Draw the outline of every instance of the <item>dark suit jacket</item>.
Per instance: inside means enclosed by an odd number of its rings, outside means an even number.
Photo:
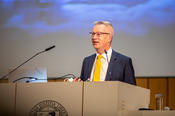
[[[116,52],[113,50],[112,49],[112,53],[108,68],[106,75],[105,81],[120,81],[135,85],[136,85],[136,82],[134,73],[134,69],[133,67],[131,58],[128,57]],[[80,80],[86,81],[89,77],[90,79],[91,72],[96,56],[96,54],[93,54],[93,55],[86,57],[83,62],[80,78],[82,79]]]

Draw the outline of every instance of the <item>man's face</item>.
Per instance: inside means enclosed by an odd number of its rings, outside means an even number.
[[[93,27],[91,36],[92,40],[93,47],[98,50],[98,49],[102,50],[106,49],[107,45],[109,48],[112,37],[112,33],[111,35],[112,31],[112,28],[109,26],[105,26],[107,25],[99,24],[101,25],[96,25]]]

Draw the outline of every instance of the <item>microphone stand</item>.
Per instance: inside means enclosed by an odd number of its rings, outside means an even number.
[[[0,80],[3,80],[4,79],[9,75],[15,71],[20,67],[32,59],[40,54],[48,51],[54,48],[55,46],[56,45],[52,46],[48,48],[46,48],[46,49],[42,51],[37,53],[26,61],[21,64],[7,74],[1,77]]]

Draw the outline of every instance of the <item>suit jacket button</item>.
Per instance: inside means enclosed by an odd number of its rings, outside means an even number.
[[[109,72],[109,75],[111,75],[111,72]]]

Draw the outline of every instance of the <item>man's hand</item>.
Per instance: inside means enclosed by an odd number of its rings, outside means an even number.
[[[81,79],[76,77],[76,78],[73,79],[73,82],[81,82],[82,80]]]

